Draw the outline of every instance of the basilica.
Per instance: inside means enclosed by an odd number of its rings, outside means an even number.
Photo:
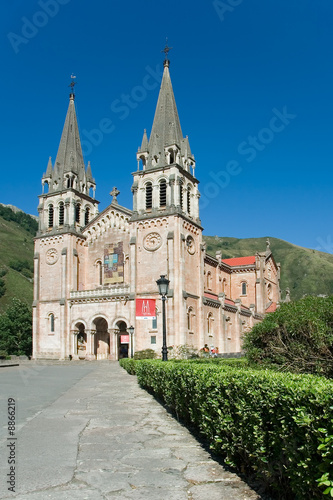
[[[183,137],[169,71],[170,62],[166,53],[163,76],[150,136],[145,131],[137,155],[137,169],[132,175],[133,205],[131,209],[121,206],[117,201],[118,189],[112,189],[112,203],[100,213],[95,195],[96,186],[90,164],[84,163],[76,115],[74,87],[70,91],[68,109],[55,162],[50,159],[42,179],[43,191],[39,198],[39,228],[35,239],[33,323],[33,359],[118,359],[149,348],[161,356],[162,342],[162,301],[156,281],[163,275],[170,281],[166,301],[166,320],[167,346],[188,345],[200,350],[205,345],[222,353],[240,353],[242,346],[242,334],[279,305],[280,266],[274,260],[268,241],[266,249],[245,257],[223,259],[221,252],[209,256],[203,239],[199,208],[199,193],[195,158],[191,151],[188,137]]]

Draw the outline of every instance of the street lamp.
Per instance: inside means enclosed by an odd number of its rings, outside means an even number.
[[[131,341],[131,358],[133,358],[133,339],[134,327],[132,326],[131,325],[128,329],[129,335],[130,333]]]
[[[159,290],[159,294],[161,295],[162,301],[162,306],[163,328],[163,338],[162,355],[162,359],[163,361],[167,361],[167,354],[166,333],[166,323],[165,306],[166,296],[168,292],[168,288],[170,281],[164,276],[166,275],[161,275],[160,278],[156,282],[158,286]]]

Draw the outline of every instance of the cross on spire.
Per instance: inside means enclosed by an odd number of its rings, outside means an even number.
[[[169,51],[173,48],[168,46],[168,38],[166,38],[166,43],[165,48],[160,52],[164,52],[165,54],[165,61],[168,61],[168,55]]]
[[[117,197],[120,193],[120,191],[115,187],[113,187],[113,189],[110,193],[111,196],[113,197],[112,202],[117,203],[118,203],[117,201]]]
[[[71,82],[69,86],[70,88],[71,86],[71,94],[75,95],[73,94],[75,94],[74,91],[74,86],[78,83],[74,81],[76,78],[77,77],[72,74],[71,77]]]

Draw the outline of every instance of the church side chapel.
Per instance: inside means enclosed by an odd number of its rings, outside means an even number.
[[[95,192],[96,186],[90,164],[84,163],[75,109],[74,81],[72,81],[67,114],[55,162],[50,159],[42,179],[43,191],[39,198],[39,229],[35,239],[33,323],[33,359],[116,359],[133,356],[133,352],[151,348],[161,357],[162,341],[162,302],[156,281],[164,274],[169,281],[166,309],[167,346],[188,345],[200,350],[205,345],[222,353],[237,353],[241,351],[241,335],[279,305],[280,266],[275,262],[268,240],[266,250],[247,257],[223,259],[220,251],[213,257],[206,252],[200,218],[198,181],[195,174],[196,164],[187,136],[183,136],[169,72],[168,46],[166,47],[163,76],[150,136],[144,131],[142,143],[137,153],[138,168],[132,175],[133,209],[125,208],[118,203],[119,191],[113,187],[111,204],[99,213]]]

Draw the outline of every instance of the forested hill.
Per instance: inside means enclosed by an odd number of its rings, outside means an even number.
[[[0,205],[0,312],[4,311],[14,296],[31,305],[33,297],[33,238],[36,233],[38,225],[35,219],[21,211],[14,211],[10,208],[6,206]]]
[[[291,294],[291,299],[298,299],[305,295],[333,295],[333,255],[315,250],[300,247],[276,238],[270,237],[270,245],[275,261],[281,263],[281,278],[280,287],[282,291],[282,297],[284,299],[285,289],[289,287]],[[214,256],[217,250],[222,250],[222,259],[227,258],[250,255],[254,255],[256,251],[262,252],[266,250],[266,237],[260,238],[241,239],[226,237],[216,237],[206,236],[204,239],[207,245],[207,252]]]
[[[37,230],[37,221],[29,215],[17,210],[15,212],[9,207],[0,204],[0,313],[6,308],[12,297],[17,297],[31,306],[33,298],[33,239]],[[287,286],[290,290],[292,299],[298,299],[307,294],[312,295],[333,295],[333,255],[300,247],[276,238],[270,237],[271,248],[276,262],[281,262],[281,287],[283,299]],[[222,258],[252,255],[257,251],[265,251],[267,238],[239,239],[227,237],[205,236],[208,253],[214,255],[217,250],[222,250]]]

